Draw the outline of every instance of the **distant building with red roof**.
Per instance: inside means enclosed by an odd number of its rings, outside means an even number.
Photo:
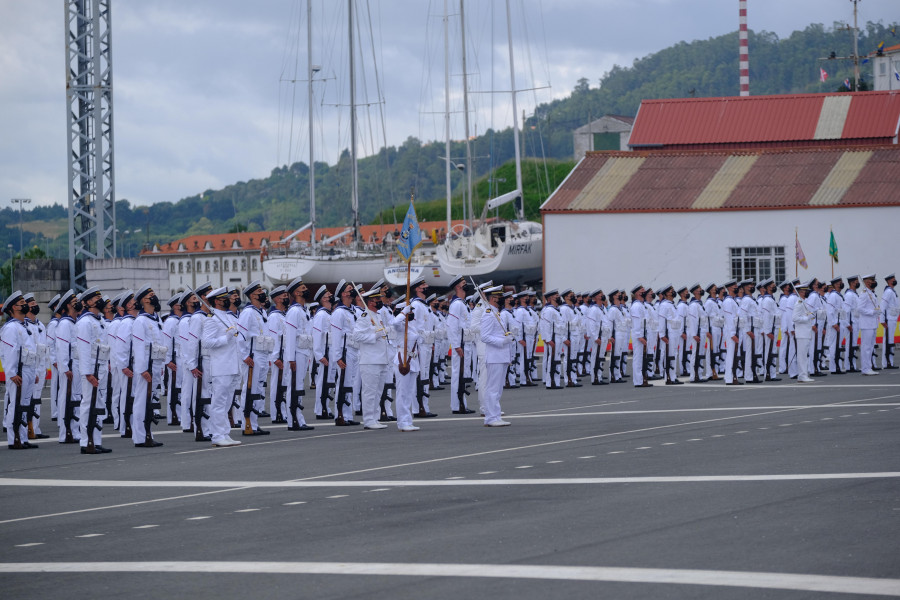
[[[808,259],[809,271],[799,270],[798,277],[830,277],[829,237],[832,229],[841,252],[834,274],[897,270],[900,245],[893,228],[900,220],[900,146],[896,145],[900,120],[900,91],[643,101],[635,121],[629,144],[633,151],[589,152],[541,207],[544,230],[544,288],[575,286],[589,288],[617,286],[722,282],[729,277],[780,280],[795,277],[794,240],[795,232]]]

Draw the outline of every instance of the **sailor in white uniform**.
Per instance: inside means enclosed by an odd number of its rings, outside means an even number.
[[[485,363],[486,375],[484,383],[484,389],[480,391],[481,406],[484,416],[484,425],[488,427],[501,427],[511,425],[501,418],[502,413],[500,402],[510,359],[510,347],[516,341],[502,326],[499,317],[499,302],[503,292],[503,286],[495,286],[484,290],[490,304],[486,307],[481,319],[481,338],[485,346]]]

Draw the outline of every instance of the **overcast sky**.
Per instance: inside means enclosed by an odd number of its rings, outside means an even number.
[[[308,159],[306,83],[285,83],[285,79],[306,79],[305,0],[112,0],[116,197],[138,204],[172,201],[239,181],[267,176],[276,165]],[[738,30],[738,0],[512,0],[517,89],[542,88],[519,94],[519,111],[531,112],[536,103],[568,95],[578,79],[585,76],[595,88],[599,78],[615,64],[630,66],[633,60],[683,40],[705,39]],[[67,203],[64,14],[60,0],[0,0],[0,205],[8,207],[10,198],[29,197],[37,204]],[[363,33],[357,101],[363,103],[360,135],[362,154],[384,143],[398,145],[410,135],[426,140],[443,138],[443,33],[443,0],[370,0],[359,3],[360,31],[367,32],[370,17],[375,36]],[[504,2],[497,0],[470,0],[466,5],[468,66],[473,134],[510,124],[509,94],[483,94],[510,89]],[[347,104],[346,2],[314,0],[314,62],[322,66],[316,86],[316,159],[333,164],[341,148],[349,147]],[[783,37],[814,22],[852,21],[852,3],[847,0],[749,0],[749,28],[771,31]],[[900,1],[868,0],[860,3],[860,22],[900,20]],[[458,0],[451,0],[451,89],[460,90]],[[453,93],[452,138],[462,138],[461,93]],[[375,86],[375,65],[381,90]],[[809,65],[814,78],[818,66]]]

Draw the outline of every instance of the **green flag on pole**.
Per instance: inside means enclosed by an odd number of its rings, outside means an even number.
[[[833,231],[831,231],[829,247],[829,254],[833,259],[835,263],[839,262],[838,257],[838,248]]]

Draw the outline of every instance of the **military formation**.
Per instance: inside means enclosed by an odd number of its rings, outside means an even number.
[[[45,328],[33,295],[14,291],[2,305],[6,323],[0,329],[0,358],[6,375],[4,424],[9,449],[37,448],[28,441],[50,437],[41,430],[42,396],[49,369],[50,418],[57,423],[59,444],[78,444],[82,454],[108,454],[101,435],[106,424],[139,449],[163,446],[153,435],[165,413],[166,424],[213,446],[240,445],[239,437],[266,436],[265,419],[299,432],[312,430],[305,417],[375,430],[394,424],[400,432],[417,432],[422,420],[437,416],[431,409],[431,392],[449,387],[451,415],[481,414],[486,427],[506,427],[500,402],[504,389],[542,385],[549,390],[627,382],[642,388],[664,379],[666,385],[723,380],[726,386],[777,381],[782,373],[805,383],[827,374],[877,375],[877,369],[895,369],[893,335],[900,312],[893,273],[878,297],[876,274],[819,281],[727,281],[721,285],[661,286],[577,293],[571,289],[516,292],[491,282],[477,286],[457,276],[446,295],[432,294],[423,278],[410,282],[409,297],[398,295],[382,280],[367,290],[348,281],[311,291],[300,278],[268,290],[258,280],[241,289],[204,284],[169,297],[165,316],[157,293],[149,286],[110,298],[94,287],[76,295],[72,289],[51,299],[52,317]],[[879,324],[887,331],[879,352],[874,340]],[[469,399],[477,391],[478,412]]]

